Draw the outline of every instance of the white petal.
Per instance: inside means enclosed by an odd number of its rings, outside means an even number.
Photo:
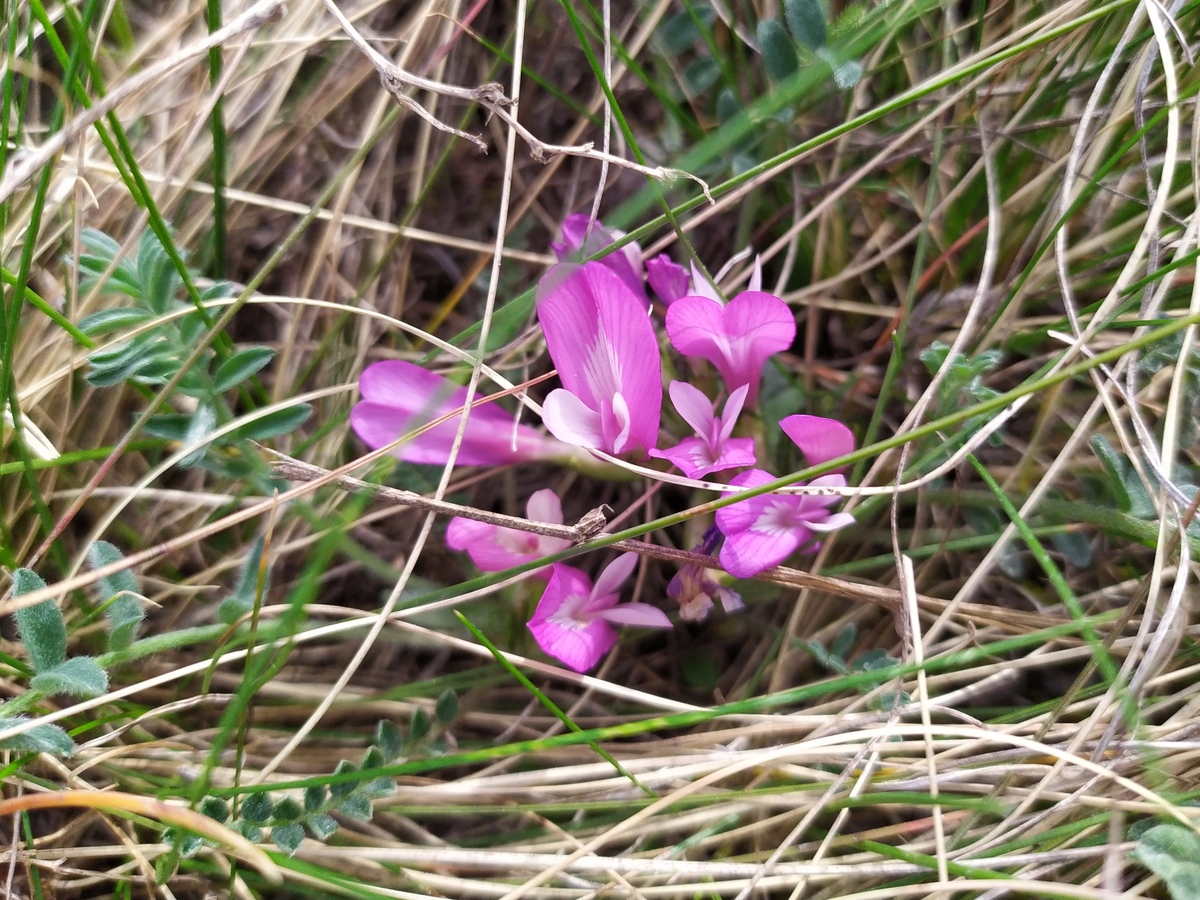
[[[543,420],[548,430],[558,439],[570,444],[596,449],[603,447],[603,438],[600,414],[586,406],[578,397],[564,389],[556,389],[548,395],[543,405]]]

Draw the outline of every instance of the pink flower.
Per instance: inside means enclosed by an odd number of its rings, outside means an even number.
[[[564,387],[550,392],[543,406],[543,420],[551,433],[566,443],[617,454],[646,450],[656,446],[662,399],[661,365],[657,340],[643,303],[607,268],[594,261],[578,266],[561,263],[551,269],[538,286],[537,311],[549,352]]]
[[[670,460],[690,478],[700,478],[715,471],[754,465],[756,461],[753,438],[731,438],[748,390],[745,384],[733,391],[728,398],[721,416],[715,416],[713,406],[700,390],[685,382],[673,381],[669,387],[670,396],[677,410],[698,436],[682,440],[675,447],[664,450],[653,449],[648,452],[651,456]]]
[[[670,628],[672,623],[661,610],[644,603],[618,604],[620,586],[637,565],[636,553],[625,553],[603,569],[594,586],[584,572],[564,564],[555,564],[549,583],[528,626],[539,646],[546,652],[577,672],[584,672],[592,668],[615,644],[618,635],[612,625]]]
[[[837,495],[822,496],[770,493],[743,500],[717,511],[716,522],[725,538],[719,557],[723,567],[735,577],[747,578],[781,562],[797,550],[817,540],[820,536],[851,524],[854,520],[850,514],[832,512],[828,508],[840,501]],[[854,437],[846,426],[831,419],[795,414],[781,421],[781,427],[803,452],[810,465],[816,465],[849,453],[854,447]],[[752,487],[774,480],[775,476],[761,469],[752,469],[731,478],[730,485]],[[812,486],[844,487],[846,482],[842,474],[827,474],[812,480]],[[819,549],[818,542],[809,549]]]
[[[646,261],[647,281],[654,292],[668,306],[676,300],[692,292],[692,281],[686,269],[673,261],[665,254],[661,254]]]
[[[625,236],[625,232],[615,229],[608,229],[585,214],[572,214],[567,217],[562,226],[562,242],[552,242],[551,246],[559,262],[579,262],[582,258],[592,256]],[[646,301],[641,246],[636,242],[631,242],[597,261],[617,275],[636,297]]]
[[[747,403],[755,404],[763,366],[768,357],[789,347],[795,336],[795,321],[790,309],[779,297],[760,291],[744,291],[724,306],[710,297],[695,295],[680,298],[667,308],[666,327],[672,344],[682,355],[702,357],[715,364],[730,391],[745,384],[749,388]]]
[[[351,425],[362,441],[373,449],[377,449],[447,414],[461,410],[466,398],[466,389],[409,362],[388,360],[372,364],[363,371],[359,384],[361,399],[350,412]],[[501,465],[536,459],[555,458],[570,454],[570,448],[528,426],[517,425],[514,438],[513,416],[492,402],[472,409],[456,463],[463,465]],[[412,463],[444,465],[458,428],[458,417],[454,416],[403,443],[393,451],[399,459]]]
[[[539,559],[572,546],[569,540],[542,535],[455,516],[449,523],[446,534],[447,543],[453,550],[466,551],[479,570],[487,572],[500,571]],[[529,520],[562,525],[563,515],[560,499],[552,489],[544,489],[536,492],[529,498],[526,509]]]
[[[719,583],[710,568],[693,563],[684,563],[667,587],[667,595],[679,603],[681,619],[692,621],[704,621],[712,607],[714,597],[719,599],[726,613],[732,613],[745,607],[740,595]],[[715,524],[707,529],[700,544],[693,551],[711,556],[721,536]]]

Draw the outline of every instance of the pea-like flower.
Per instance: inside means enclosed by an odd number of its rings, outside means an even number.
[[[747,578],[782,562],[799,548],[819,549],[819,536],[851,524],[854,520],[850,514],[830,511],[830,507],[841,501],[838,495],[806,495],[769,493],[739,501],[716,512],[716,523],[726,538],[718,556],[725,570],[736,577]],[[781,428],[799,447],[812,466],[849,453],[854,447],[854,437],[847,427],[834,420],[806,415],[794,415],[780,421]],[[751,469],[735,476],[729,483],[734,486],[755,487],[774,480],[776,476],[761,469]],[[845,487],[844,475],[834,473],[820,476],[811,482],[812,486]]]
[[[617,634],[614,625],[662,628],[673,627],[665,613],[647,603],[619,603],[619,588],[637,564],[637,554],[626,553],[616,559],[601,572],[594,585],[583,571],[565,564],[555,564],[548,584],[528,627],[541,649],[577,672],[584,672],[592,668],[616,644]]]
[[[538,285],[537,312],[548,348],[563,387],[549,393],[543,406],[543,420],[552,434],[568,443],[613,454],[643,452],[656,446],[662,399],[661,368],[658,346],[645,306],[611,270],[593,261],[579,266],[562,263],[552,268]]]
[[[465,551],[480,570],[487,572],[501,571],[536,560],[565,549],[572,544],[569,540],[519,530],[498,525],[455,516],[449,522],[446,534],[447,544],[455,550]],[[554,524],[563,524],[563,513],[560,498],[553,490],[546,488],[533,493],[527,502],[526,513],[529,520]]]
[[[739,594],[720,583],[712,569],[695,563],[684,563],[667,586],[667,595],[679,603],[681,619],[692,621],[704,621],[714,604],[714,598],[719,599],[725,612],[732,613],[745,607]],[[714,525],[707,529],[700,543],[693,552],[711,556],[722,538],[718,528]]]
[[[747,405],[753,406],[756,402],[763,366],[770,355],[790,348],[795,336],[795,320],[789,307],[778,297],[761,291],[746,291],[737,295],[726,305],[711,297],[698,294],[682,297],[670,304],[666,316],[666,328],[672,344],[684,356],[698,356],[714,363],[730,391],[744,385],[748,386]]]
[[[701,478],[712,472],[755,465],[754,438],[735,438],[731,436],[746,397],[748,387],[744,385],[733,391],[727,399],[721,416],[716,415],[713,405],[700,390],[685,382],[673,381],[668,388],[673,403],[680,415],[696,432],[696,437],[686,438],[673,447],[665,450],[650,450],[650,456],[668,459],[690,478]]]
[[[565,220],[562,227],[562,242],[552,242],[551,246],[559,262],[577,262],[602,250],[625,236],[625,232],[606,227],[586,214],[570,214]],[[631,242],[597,261],[618,276],[634,295],[642,301],[646,301],[642,252],[640,245],[636,242]]]

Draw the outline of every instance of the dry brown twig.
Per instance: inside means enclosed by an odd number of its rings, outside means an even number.
[[[273,467],[277,476],[293,482],[324,482],[352,492],[370,495],[389,502],[446,515],[452,515],[531,533],[563,539],[579,544],[598,536],[602,532],[604,515],[602,509],[592,510],[575,525],[544,523],[452,503],[334,473],[329,470],[267,450],[274,458]],[[776,566],[763,571],[755,578],[788,587],[823,590],[833,595],[879,605],[894,611],[902,609],[904,595],[898,590],[818,575],[790,567]],[[1017,610],[994,608],[987,605],[966,603],[957,606],[961,620],[1020,632],[1062,624],[1062,619]],[[631,552],[680,565],[691,564],[720,570],[720,562],[713,557],[627,538],[605,546],[610,550]],[[927,613],[943,613],[949,604],[945,599],[916,594],[917,605]]]
[[[683,170],[659,166],[647,166],[595,149],[593,141],[577,145],[557,145],[543,141],[518,122],[509,109],[512,103],[500,83],[489,82],[473,88],[449,84],[425,78],[398,66],[371,46],[333,0],[323,0],[325,6],[351,41],[377,70],[383,87],[402,106],[418,115],[435,128],[473,143],[480,151],[486,153],[488,148],[483,139],[454,127],[442,121],[417,101],[405,93],[405,89],[416,89],[465,102],[478,104],[513,128],[530,147],[531,156],[537,161],[544,163],[557,156],[576,156],[628,169],[659,181],[669,181],[682,177],[697,183],[710,203],[714,203],[708,184],[702,179]]]

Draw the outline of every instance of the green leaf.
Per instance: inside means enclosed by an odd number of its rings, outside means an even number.
[[[183,858],[190,858],[200,851],[204,845],[204,840],[200,836],[189,833],[178,833],[177,843],[175,845],[178,852]]]
[[[303,804],[305,813],[313,813],[322,809],[326,804],[328,800],[328,790],[322,785],[312,785],[305,788],[303,794]]]
[[[334,800],[339,800],[351,794],[357,790],[358,784],[355,782],[344,782],[340,783],[334,783],[329,785],[330,794]],[[342,760],[338,764],[334,771],[335,775],[345,774],[357,771],[357,767],[351,762],[347,760]]]
[[[386,761],[390,762],[398,758],[403,750],[403,736],[398,725],[390,720],[381,720],[377,725],[374,742],[381,750]]]
[[[223,599],[217,608],[217,617],[220,622],[226,625],[231,625],[253,610],[252,603],[236,596]]]
[[[173,441],[182,442],[187,432],[188,425],[192,417],[186,414],[174,413],[163,413],[152,416],[147,422],[143,429],[150,435]]]
[[[304,811],[300,803],[291,797],[283,797],[276,803],[273,815],[274,819],[285,822],[297,821],[303,817]]]
[[[377,798],[389,796],[395,792],[395,783],[391,778],[381,777],[370,780],[362,786],[362,793],[369,798]]]
[[[1191,829],[1175,824],[1160,824],[1147,831],[1130,855],[1134,860],[1147,868],[1165,882],[1174,900],[1200,900],[1200,837]]]
[[[372,809],[370,800],[365,794],[357,792],[346,797],[338,806],[339,811],[352,818],[362,821],[370,821],[372,817]]]
[[[1103,435],[1095,435],[1091,440],[1091,445],[1109,476],[1108,484],[1116,498],[1118,508],[1137,518],[1150,519],[1156,516],[1154,504],[1146,488],[1133,465],[1125,454],[1117,451]]]
[[[53,724],[45,724],[36,726],[28,731],[0,740],[0,749],[24,752],[44,752],[67,756],[74,752],[75,746],[69,735],[60,726]],[[28,721],[27,717],[17,716],[0,719],[0,730],[5,730]]]
[[[709,56],[703,56],[695,60],[685,68],[683,75],[683,81],[690,96],[697,96],[702,94],[715,84],[721,73],[719,64]]]
[[[254,793],[245,797],[240,805],[239,814],[247,822],[257,824],[268,822],[272,817],[274,806],[268,794],[264,793]]]
[[[409,729],[409,737],[411,741],[415,743],[421,741],[428,736],[432,729],[432,723],[429,716],[422,707],[416,707],[413,712]]]
[[[122,307],[102,310],[84,317],[78,324],[79,329],[90,336],[97,336],[124,329],[138,326],[154,318],[153,314],[148,311],[134,307]]]
[[[384,759],[382,750],[378,747],[372,744],[365,752],[360,767],[361,771],[368,771],[380,768],[384,765]]]
[[[756,31],[766,73],[771,81],[779,83],[786,80],[798,71],[799,63],[794,43],[777,19],[759,21]]]
[[[271,838],[278,848],[291,856],[297,852],[304,839],[304,829],[299,823],[287,823],[274,826],[271,830]]]
[[[889,668],[898,664],[898,660],[890,656],[882,648],[873,648],[857,658],[854,663],[854,671],[869,672]]]
[[[689,50],[701,37],[701,32],[697,26],[696,19],[706,28],[710,28],[715,20],[715,10],[710,6],[703,4],[695,4],[690,11],[684,10],[665,19],[657,30],[657,36],[661,40],[663,49],[668,55],[676,56]]]
[[[139,586],[135,577],[131,572],[125,570],[101,579],[98,583],[98,591],[102,602],[108,602],[105,610],[110,626],[108,650],[124,649],[132,643],[146,614],[138,597]],[[89,548],[89,563],[94,570],[118,562],[125,558],[112,543],[98,541]]]
[[[256,825],[244,820],[236,822],[234,826],[235,830],[248,840],[255,843],[262,842],[264,835],[263,830]]]
[[[47,600],[35,605],[18,610],[15,614],[20,636],[28,651],[31,665],[35,672],[52,669],[61,664],[66,658],[67,636],[65,622],[60,609],[54,600]],[[13,596],[17,597],[46,587],[45,583],[35,572],[21,567],[13,573]]]
[[[224,392],[240,384],[270,363],[276,354],[276,350],[261,346],[252,346],[237,351],[221,364],[214,375],[214,387],[219,392]]]
[[[839,631],[830,645],[829,654],[844,661],[857,640],[857,628],[853,623],[849,623]]]
[[[460,709],[458,696],[453,690],[448,688],[438,697],[435,706],[435,716],[438,723],[443,726],[448,726],[458,717]]]
[[[309,418],[312,413],[312,406],[307,403],[301,403],[274,412],[239,427],[236,432],[237,437],[249,440],[260,441],[291,432]]]
[[[827,27],[824,13],[818,0],[785,0],[784,5],[787,24],[795,38],[810,51],[815,51],[825,46],[827,39]]]
[[[1051,534],[1050,540],[1055,549],[1072,565],[1081,569],[1089,569],[1094,563],[1094,556],[1090,542],[1086,534],[1075,531]]]
[[[204,815],[220,823],[224,824],[228,822],[230,814],[230,808],[227,802],[221,798],[210,796],[205,796],[199,805],[199,812]]]
[[[309,829],[318,840],[326,840],[338,831],[339,826],[337,821],[330,815],[323,813],[319,813],[308,818],[305,823]]]
[[[107,674],[94,657],[78,656],[67,660],[48,670],[38,672],[30,681],[31,687],[50,695],[63,695],[86,699],[99,696],[107,690],[108,684]]]

